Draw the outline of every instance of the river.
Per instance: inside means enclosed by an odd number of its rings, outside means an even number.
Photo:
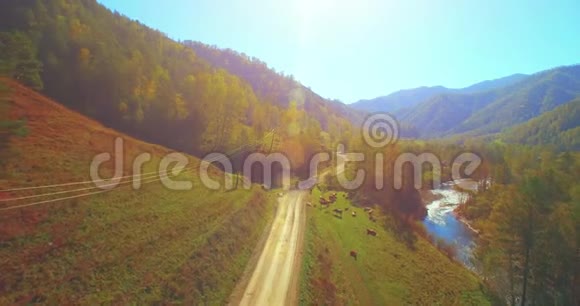
[[[475,234],[466,224],[461,221],[453,214],[453,210],[464,201],[466,194],[454,189],[455,184],[460,184],[465,187],[474,188],[470,182],[462,181],[451,182],[443,183],[440,188],[436,189],[430,191],[436,199],[427,204],[428,213],[423,222],[428,232],[436,238],[440,238],[449,244],[455,247],[457,254],[457,259],[470,269],[475,268],[472,261],[473,255],[473,250],[475,246]]]

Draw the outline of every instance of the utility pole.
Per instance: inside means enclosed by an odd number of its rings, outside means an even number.
[[[272,151],[274,139],[274,134],[272,134],[271,145],[270,146],[269,153],[273,152]]]

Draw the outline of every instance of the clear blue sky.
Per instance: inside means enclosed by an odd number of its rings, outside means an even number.
[[[182,40],[189,39],[236,50],[259,58],[278,71],[284,71],[326,98],[336,98],[348,103],[364,98],[372,98],[401,89],[421,86],[443,85],[449,87],[463,87],[483,80],[496,78],[516,73],[531,73],[557,66],[580,63],[580,0],[523,0],[519,1],[503,0],[470,1],[454,0],[439,1],[339,0],[163,0],[97,0],[106,6],[163,32],[172,38]]]

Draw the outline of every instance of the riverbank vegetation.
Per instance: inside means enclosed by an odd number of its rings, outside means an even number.
[[[526,303],[546,305],[571,305],[577,301],[578,283],[577,258],[578,236],[580,221],[580,155],[576,152],[557,152],[537,147],[504,146],[499,144],[497,148],[502,154],[503,158],[502,162],[492,164],[492,168],[505,175],[499,178],[491,176],[491,184],[489,188],[472,196],[459,210],[460,214],[472,222],[481,233],[476,255],[480,264],[480,269],[488,284],[492,287],[511,304],[518,303]]]
[[[381,151],[385,156],[385,190],[377,191],[374,186],[376,181],[373,161],[368,161],[377,151],[367,152],[367,160],[354,167],[347,167],[349,174],[353,178],[357,167],[366,170],[368,181],[352,195],[356,202],[380,207],[381,211],[393,217],[390,228],[396,228],[397,235],[415,243],[418,237],[428,237],[415,220],[422,218],[423,208],[420,201],[413,201],[418,194],[412,187],[404,185],[400,191],[389,190],[389,180],[392,176],[394,158],[402,152],[422,153],[429,152],[438,157],[441,167],[441,178],[443,182],[452,179],[451,172],[454,158],[463,152],[474,152],[481,158],[481,164],[475,172],[463,176],[473,180],[472,189],[462,190],[466,194],[465,203],[457,208],[456,214],[478,233],[477,246],[474,253],[476,269],[490,289],[507,304],[525,303],[571,305],[577,298],[577,280],[576,255],[580,217],[580,156],[579,152],[558,151],[553,147],[516,145],[503,143],[499,141],[491,142],[476,139],[458,143],[444,140],[432,141],[404,141]],[[432,188],[433,166],[426,164],[421,171],[424,189]],[[412,185],[412,171],[404,169],[402,179]],[[341,188],[337,181],[329,178],[332,188]],[[444,244],[442,250],[449,250]]]

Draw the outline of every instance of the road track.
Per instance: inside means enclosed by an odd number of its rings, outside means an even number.
[[[244,292],[239,305],[249,305],[253,306],[268,305],[295,305],[297,301],[297,287],[301,264],[302,240],[305,222],[304,204],[303,200],[308,191],[295,191],[286,192],[279,200],[279,205],[269,235],[250,280]]]

